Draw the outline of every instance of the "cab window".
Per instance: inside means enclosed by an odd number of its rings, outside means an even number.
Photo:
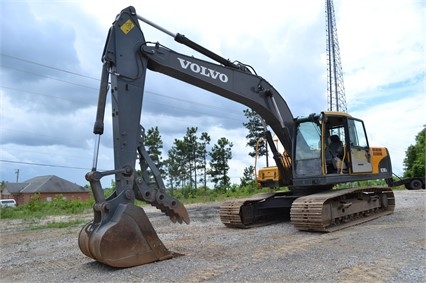
[[[312,176],[321,174],[321,131],[319,125],[313,122],[309,121],[308,122],[304,122],[298,125],[296,143],[295,154],[296,168],[296,175],[303,176]]]
[[[368,147],[368,143],[364,128],[363,122],[359,120],[349,119],[348,120],[348,124],[350,140],[351,146],[360,147]]]

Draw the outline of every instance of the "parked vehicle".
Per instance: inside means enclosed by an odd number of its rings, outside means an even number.
[[[0,202],[0,207],[15,207],[16,205],[16,201],[13,199],[1,199]]]
[[[388,185],[388,186],[393,187],[404,185],[407,190],[414,190],[425,189],[425,177],[415,177],[407,178],[403,179],[395,174],[393,175],[399,180],[394,180],[393,178],[387,179],[385,180]]]

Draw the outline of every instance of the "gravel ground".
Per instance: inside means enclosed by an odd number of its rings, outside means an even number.
[[[64,221],[70,217],[47,218],[39,222],[0,219],[1,234],[0,255],[0,282],[204,282],[391,282],[426,282],[426,191],[395,191],[396,208],[393,214],[353,227],[327,234],[303,232],[297,230],[288,222],[244,230],[225,228],[221,223],[219,217],[219,203],[192,205],[186,206],[192,221],[190,225],[172,224],[167,217],[151,207],[145,209],[159,236],[169,250],[182,255],[172,259],[141,266],[123,269],[114,269],[101,264],[83,255],[78,248],[77,238],[82,225],[67,228],[31,230],[31,226],[43,224],[41,222]],[[78,216],[78,219],[91,220],[92,214]]]

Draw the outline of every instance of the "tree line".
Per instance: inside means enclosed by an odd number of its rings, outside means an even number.
[[[233,143],[224,137],[219,138],[216,143],[209,148],[211,141],[210,135],[206,132],[198,133],[198,127],[188,127],[184,136],[180,139],[174,139],[173,145],[167,152],[167,158],[163,159],[162,155],[163,143],[158,127],[153,127],[147,130],[145,137],[145,146],[148,153],[155,164],[165,178],[168,187],[172,190],[185,187],[196,189],[201,186],[207,189],[207,182],[210,181],[214,184],[215,189],[224,190],[230,186],[229,167],[228,163],[232,158],[232,150]]]
[[[200,188],[208,189],[207,183],[211,182],[216,190],[225,191],[231,187],[231,179],[229,175],[229,162],[232,158],[232,151],[233,143],[225,137],[221,137],[213,145],[210,135],[206,132],[198,133],[198,127],[187,127],[185,135],[181,139],[175,138],[172,146],[167,152],[167,158],[163,158],[162,154],[163,144],[160,132],[157,126],[151,128],[146,131],[144,139],[144,143],[146,150],[166,182],[166,186],[172,191],[176,189],[187,188],[196,190]],[[247,109],[243,111],[248,121],[243,124],[249,132],[246,137],[248,140],[247,145],[253,149],[248,154],[253,158],[256,154],[256,144],[258,139],[264,135],[264,129],[261,118],[253,110]],[[244,170],[240,179],[240,186],[246,186],[254,183],[254,166],[248,166]],[[266,155],[265,146],[261,144],[258,156]]]

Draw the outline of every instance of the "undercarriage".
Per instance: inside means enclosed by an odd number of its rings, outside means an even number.
[[[289,192],[280,192],[265,194],[259,194],[249,198],[237,200],[228,201],[223,204],[220,209],[220,218],[223,224],[228,227],[237,228],[247,228],[266,225],[276,222],[290,220],[294,227],[300,230],[308,231],[329,232],[345,228],[365,222],[379,217],[385,215],[393,213],[395,205],[395,200],[393,192],[390,188],[380,187],[367,187],[365,188],[357,188],[334,190],[298,197]]]

